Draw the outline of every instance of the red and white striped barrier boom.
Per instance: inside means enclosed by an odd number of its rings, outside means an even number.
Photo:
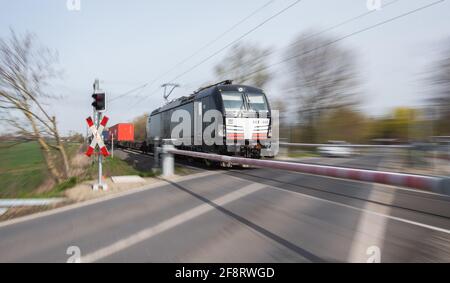
[[[87,150],[85,154],[90,157],[94,151],[97,143],[99,147],[101,152],[105,157],[109,155],[109,153],[105,145],[103,140],[102,133],[109,119],[107,116],[104,116],[98,128],[95,128],[94,122],[90,116],[86,120],[88,124],[90,132],[92,133],[93,137],[92,141]]]
[[[235,157],[174,149],[175,150],[168,150],[169,153],[205,159],[223,162],[245,165],[292,171],[329,177],[376,183],[431,191],[439,193],[450,194],[450,179],[446,178],[399,173],[338,167],[319,165],[269,160],[264,160]]]
[[[410,149],[414,147],[410,145],[379,145],[357,144],[323,144],[301,143],[296,143],[280,142],[279,144],[280,146],[297,147],[335,147],[356,148],[387,148],[406,149]]]

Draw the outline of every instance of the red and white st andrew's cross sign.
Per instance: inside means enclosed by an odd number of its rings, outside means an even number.
[[[109,155],[109,153],[104,143],[102,135],[103,130],[106,125],[109,118],[106,116],[104,116],[98,128],[95,128],[94,122],[90,116],[86,120],[88,124],[90,132],[92,133],[93,137],[92,141],[87,150],[85,154],[88,156],[91,156],[95,149],[96,145],[98,145],[100,149],[101,153],[105,157]]]

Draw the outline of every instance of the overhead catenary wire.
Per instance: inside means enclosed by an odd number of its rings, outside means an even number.
[[[109,100],[109,104],[110,103],[113,101],[129,95],[134,92],[140,90],[144,89],[148,84],[148,82],[137,87],[125,92],[121,94],[116,96]]]
[[[287,45],[286,47],[280,48],[276,50],[268,50],[267,54],[265,54],[258,58],[259,59],[270,56],[275,53],[295,45],[302,41],[304,41],[323,34],[329,32],[338,28],[342,26],[370,15],[378,12],[380,11],[373,9],[375,10],[370,10],[367,12],[362,13],[358,15],[342,21],[338,23],[308,35],[300,40],[301,41],[296,41]],[[394,0],[387,3],[383,3],[380,8],[384,9],[402,0]],[[232,68],[234,69],[230,70],[224,74],[225,76],[229,74],[235,70],[237,68]],[[257,64],[255,64],[250,65],[253,66]]]
[[[446,1],[447,0],[439,0],[412,10],[399,15],[377,23],[364,28],[346,35],[330,41],[325,44],[319,46],[306,51],[300,54],[294,55],[282,60],[246,74],[245,74],[244,78],[248,77],[257,73],[279,65],[289,61],[306,55],[317,50],[324,48],[351,37],[362,33],[378,27],[413,14],[431,7]]]
[[[358,15],[345,20],[334,25],[321,30],[308,36],[304,40],[320,35],[335,29],[344,25],[372,14],[379,11],[375,10],[371,10],[369,11],[368,11]],[[387,3],[383,4],[382,4],[381,8],[385,8],[391,5],[400,1],[401,0],[394,0]],[[223,50],[231,46],[231,45],[236,42],[232,42],[211,56],[215,56]],[[271,51],[267,54],[263,56],[268,56],[274,53],[275,53],[275,51]],[[157,89],[151,94],[153,94],[159,90]],[[207,58],[202,61],[206,61],[210,58]],[[297,2],[292,3],[297,5]],[[286,9],[290,8],[290,6],[289,5]],[[283,10],[279,12],[279,13],[284,11]],[[289,46],[293,45],[294,44],[290,44]],[[194,66],[193,68],[197,67],[198,66]],[[178,78],[174,79],[175,80]]]
[[[308,36],[304,40],[320,35],[335,29],[344,25],[352,22],[359,19],[377,12],[377,10],[371,10],[358,15],[357,15],[338,23],[334,25],[323,29],[319,31]],[[382,4],[381,8],[385,8],[391,5],[400,1],[401,0],[394,0],[387,3],[383,4]],[[213,56],[217,55],[219,53],[225,49],[231,46],[231,45],[236,42],[232,42],[212,55]],[[295,2],[271,17],[272,19],[272,17],[289,8],[293,5],[298,3],[300,1],[296,2]],[[276,52],[272,51],[264,56],[268,56]],[[156,89],[150,94],[152,95],[158,91],[160,89]],[[202,61],[208,61],[209,57],[208,57]],[[243,38],[241,38],[236,39],[239,40]],[[290,46],[294,44],[291,44],[287,46]],[[193,68],[197,67],[199,66],[195,66]],[[145,97],[143,101],[146,99]],[[260,25],[256,26],[259,27]]]
[[[291,8],[298,4],[304,0],[296,0],[296,1],[292,3],[276,13],[272,15],[260,23],[234,40],[218,50],[212,54],[208,56],[190,68],[178,75],[173,78],[173,79],[169,81],[172,82],[180,78],[188,73],[192,71],[209,60],[217,55],[235,44],[267,23],[285,12]]]
[[[373,9],[348,19],[341,22],[332,26],[326,28],[317,32],[313,33],[305,38],[304,40],[320,35],[335,29],[342,26],[369,15],[379,12],[378,10]],[[387,7],[400,1],[402,0],[394,0],[387,3],[381,5],[380,9],[383,9]],[[293,44],[289,44],[288,47],[294,45],[295,43]]]
[[[268,6],[274,2],[276,0],[270,0],[239,21],[235,24],[210,41],[194,52],[176,64],[168,70],[156,78],[150,83],[151,85],[159,79],[165,76],[173,71],[183,64],[191,59],[210,46],[215,43],[240,25]]]
[[[255,31],[268,22],[272,20],[282,14],[286,11],[299,3],[304,0],[297,0],[290,4],[274,14],[264,20],[234,40],[207,57],[202,60],[201,61],[182,73],[178,75],[168,82],[173,82],[179,78],[192,71],[210,59],[214,57],[231,46],[235,44],[250,34]],[[143,102],[149,97],[156,93],[159,89],[159,87],[141,100],[142,101],[138,101],[133,105],[136,105]],[[150,85],[154,84],[154,80],[151,84]]]
[[[331,45],[345,39],[388,23],[407,16],[443,2],[446,0],[439,0],[410,11],[400,15],[378,23],[336,39],[329,42],[323,45],[298,55],[292,57],[298,57],[303,56],[318,49]],[[267,19],[233,41],[198,63],[186,71],[178,75],[170,81],[173,81],[183,76],[198,67],[205,62],[242,39],[247,35],[255,30],[271,19],[285,11],[301,1],[300,0],[291,4]],[[316,36],[334,29],[348,23],[361,18],[375,12],[375,10],[372,10],[351,18],[313,34],[309,36]],[[290,57],[283,60],[251,72],[244,75],[247,77],[259,72],[279,65],[295,58]],[[140,101],[138,101],[135,105],[144,101],[149,97],[156,93],[160,88],[156,88],[150,95],[145,97]],[[382,7],[386,7],[401,0],[394,0],[383,5]]]
[[[209,47],[218,41],[226,35],[232,31],[265,8],[273,3],[276,0],[269,0],[246,16],[233,25],[213,39],[191,54],[183,59],[165,72],[158,76],[154,79],[136,88],[126,92],[113,98],[111,101],[125,97],[137,90],[143,88],[152,86],[157,81],[173,71],[178,67],[191,59],[197,55],[202,51]],[[158,88],[159,91],[159,85]]]

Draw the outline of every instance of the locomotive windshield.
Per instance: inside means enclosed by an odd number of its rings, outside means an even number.
[[[228,91],[226,92],[222,92],[222,98],[224,106],[224,110],[227,112],[246,110],[250,110],[258,112],[263,111],[268,111],[268,104],[264,94],[255,92],[254,93],[250,92],[246,93],[242,92],[236,92]]]
[[[239,111],[245,108],[242,93],[238,92],[225,92],[223,93],[222,94],[222,98],[224,106],[225,111]]]
[[[246,93],[248,100],[249,107],[251,110],[258,111],[268,111],[268,108],[265,97],[264,96],[262,93]]]

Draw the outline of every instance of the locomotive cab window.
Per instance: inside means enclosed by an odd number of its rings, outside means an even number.
[[[242,93],[238,92],[223,92],[222,94],[222,98],[225,112],[226,111],[239,111],[245,109],[245,106],[243,98]]]
[[[256,111],[268,111],[268,107],[266,99],[263,93],[246,93],[246,94],[248,98],[248,104],[250,109]]]

